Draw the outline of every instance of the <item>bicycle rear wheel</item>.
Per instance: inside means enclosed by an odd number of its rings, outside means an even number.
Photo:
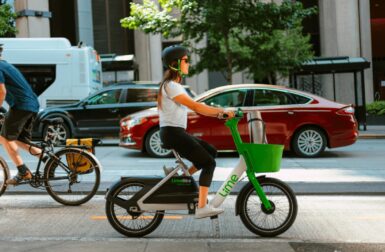
[[[55,153],[57,159],[53,158],[50,159],[45,167],[44,174],[46,189],[48,193],[53,199],[62,204],[74,206],[83,204],[90,200],[97,192],[100,182],[100,169],[94,157],[85,151],[77,148],[65,148]]]
[[[3,158],[1,156],[0,158],[0,196],[4,193],[7,187],[6,181],[10,176],[9,169],[7,164]]]
[[[115,230],[124,235],[130,237],[141,237],[146,235],[150,233],[156,229],[160,224],[163,219],[164,211],[145,212],[139,211],[131,211],[127,209],[121,207],[111,201],[107,200],[106,203],[106,214],[109,222]],[[128,182],[123,181],[121,184],[112,191],[109,192],[113,198],[128,201],[145,186],[141,183],[132,181]]]
[[[288,185],[278,179],[270,178],[261,178],[259,182],[269,201],[272,206],[272,209],[266,209],[260,199],[251,183],[250,183],[241,191],[239,201],[237,201],[237,208],[240,209],[240,217],[245,226],[252,232],[258,235],[266,237],[272,237],[281,234],[291,227],[295,220],[297,215],[297,203],[295,194]]]

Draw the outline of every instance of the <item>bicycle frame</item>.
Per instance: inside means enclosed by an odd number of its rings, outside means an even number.
[[[188,205],[187,207],[185,203],[171,204],[154,204],[144,203],[145,200],[149,197],[155,192],[170,179],[180,170],[182,170],[184,175],[189,176],[191,176],[189,172],[188,173],[188,168],[187,166],[183,161],[178,153],[174,150],[172,150],[177,160],[176,159],[177,166],[173,171],[160,181],[136,202],[142,211],[146,211],[167,210],[188,210]]]
[[[224,182],[216,194],[211,203],[215,207],[219,207],[230,193],[236,184],[243,175],[245,171],[249,180],[253,185],[261,201],[266,208],[266,209],[270,209],[272,207],[257,179],[254,172],[250,169],[247,169],[247,166],[243,156],[241,154],[238,163]],[[237,127],[240,118],[233,118],[228,120],[225,124],[230,130],[236,146],[237,150],[239,150],[239,146],[243,143],[238,130]]]
[[[63,170],[70,174],[71,170],[68,166],[66,166],[63,162],[59,160],[55,154],[53,144],[51,140],[47,135],[44,140],[40,143],[41,145],[30,142],[26,144],[28,144],[33,147],[35,147],[41,150],[41,154],[39,157],[38,163],[35,171],[35,175],[33,179],[30,181],[26,181],[19,184],[31,184],[31,185],[35,182],[42,182],[46,181],[46,179],[41,177],[40,174],[40,170],[43,160],[42,161],[44,154],[47,154],[49,158],[45,164],[49,164],[50,160],[55,160],[52,162],[56,162],[57,165],[63,168]],[[91,155],[94,160],[101,171],[102,171],[102,167],[99,161],[91,152],[87,154]],[[63,176],[59,177],[51,178],[48,180],[59,180],[68,179],[68,176]],[[70,148],[82,149],[84,147],[82,146],[74,146]],[[34,155],[31,151],[29,152],[33,155]]]
[[[217,192],[211,203],[215,207],[219,207],[230,193],[245,171],[247,176],[254,187],[259,197],[266,209],[271,209],[272,207],[257,179],[254,172],[248,169],[243,156],[241,155],[237,164]],[[173,152],[177,160],[177,167],[167,176],[160,181],[137,201],[139,208],[143,211],[170,210],[185,210],[189,208],[184,204],[152,204],[144,203],[144,201],[160,188],[164,184],[176,174],[179,170],[183,170],[184,175],[189,176],[188,168],[179,155],[174,149]],[[234,118],[227,121],[225,125],[230,128],[237,150],[242,141],[238,131],[237,126],[240,119],[238,118]]]

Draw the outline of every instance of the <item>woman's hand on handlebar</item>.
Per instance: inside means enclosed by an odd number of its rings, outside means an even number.
[[[217,117],[220,119],[230,119],[235,117],[235,111],[231,110],[223,110],[223,111],[219,113]]]

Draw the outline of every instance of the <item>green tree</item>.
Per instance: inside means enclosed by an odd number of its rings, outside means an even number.
[[[0,1],[0,37],[14,37],[17,32],[16,28],[15,27],[15,22],[16,14],[12,11],[12,7],[5,1]]]
[[[165,38],[182,36],[185,44],[200,56],[200,61],[192,68],[192,73],[200,72],[205,69],[223,72],[228,82],[232,83],[232,76],[234,72],[246,70],[257,80],[267,78],[273,82],[277,73],[284,76],[292,69],[307,59],[312,57],[311,47],[309,43],[309,37],[303,36],[301,23],[304,18],[314,13],[315,9],[303,9],[302,3],[286,1],[279,5],[274,3],[264,3],[253,0],[223,0],[219,2],[214,0],[159,0],[159,6],[151,0],[144,0],[142,4],[132,3],[130,16],[121,20],[122,27],[130,29],[138,29],[148,33],[161,33]],[[192,42],[198,42],[203,39],[207,39],[207,46],[203,48],[194,48]],[[175,16],[175,9],[180,14]]]

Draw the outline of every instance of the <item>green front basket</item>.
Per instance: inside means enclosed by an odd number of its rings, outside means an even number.
[[[283,145],[269,144],[260,144],[246,143],[242,143],[238,150],[240,154],[244,157],[248,169],[252,169],[255,173],[278,172],[280,169],[280,165],[282,157],[284,147]]]

